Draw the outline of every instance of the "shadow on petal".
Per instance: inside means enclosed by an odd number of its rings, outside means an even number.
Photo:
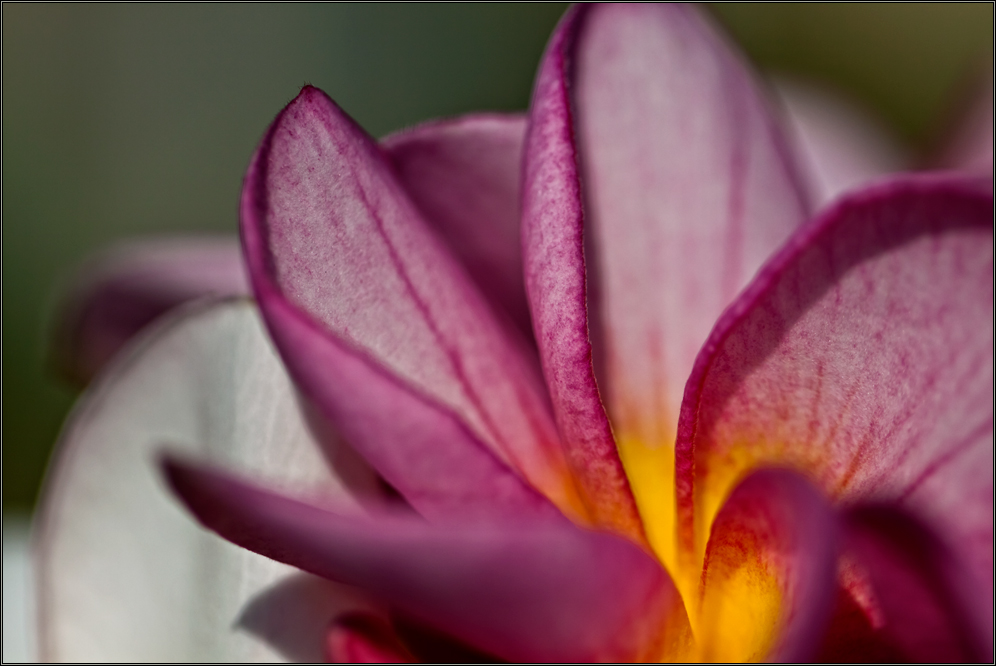
[[[253,597],[244,608],[234,625],[248,632],[265,642],[283,657],[293,662],[323,662],[326,658],[326,637],[332,624],[338,616],[347,611],[355,611],[359,594],[347,587],[306,573],[298,573],[289,575]]]

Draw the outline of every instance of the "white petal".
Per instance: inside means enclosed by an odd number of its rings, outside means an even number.
[[[125,352],[81,400],[64,431],[58,457],[50,473],[36,530],[40,656],[46,660],[101,661],[183,661],[314,660],[322,657],[324,629],[339,610],[359,603],[346,589],[316,578],[302,584],[300,572],[239,548],[201,529],[164,487],[155,455],[165,447],[220,464],[341,506],[357,507],[351,494],[373,486],[373,476],[325,427],[319,436],[270,344],[251,301],[191,306],[169,317]],[[310,617],[311,634],[294,633],[303,617]],[[266,598],[273,600],[268,618]]]
[[[3,516],[2,545],[2,659],[4,663],[19,662],[28,662],[34,651],[32,627],[29,620],[33,602],[31,598],[29,549],[28,545],[29,523],[26,515],[5,512]]]

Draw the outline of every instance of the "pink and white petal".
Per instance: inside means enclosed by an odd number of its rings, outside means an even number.
[[[836,588],[837,520],[825,499],[805,478],[789,470],[771,469],[756,471],[738,484],[715,517],[707,547],[702,575],[696,636],[702,649],[699,660],[727,662],[757,661],[806,662],[814,657],[831,612]]]
[[[808,191],[811,201],[820,208],[845,192],[890,173],[901,171],[909,163],[909,158],[883,125],[854,103],[831,90],[815,84],[793,79],[776,79],[774,88],[784,107],[789,125],[794,132],[802,155],[806,158]]]
[[[520,225],[520,191],[522,150],[527,118],[521,114],[488,114],[467,116],[424,124],[386,137],[380,143],[394,167],[399,179],[431,228],[438,233],[493,307],[511,318],[512,322],[529,341],[533,335],[523,277]]]
[[[993,198],[986,182],[941,175],[902,177],[846,198],[798,233],[774,258],[720,320],[699,357],[687,387],[678,433],[677,462],[679,538],[688,551],[701,555],[709,525],[733,482],[753,466],[777,463],[805,470],[835,501],[893,500],[923,516],[951,541],[988,595],[992,589],[993,473]]]
[[[565,465],[541,380],[529,359],[528,347],[507,335],[484,298],[439,238],[430,231],[379,147],[321,91],[307,86],[273,123],[251,163],[242,195],[241,225],[251,281],[266,322],[293,377],[358,450],[405,496],[413,487],[422,497],[457,492],[450,502],[493,506],[489,485],[475,487],[482,479],[474,474],[462,479],[454,471],[464,464],[510,478],[519,474],[569,514],[583,515]],[[416,409],[387,413],[381,404],[359,399],[347,376],[356,381],[358,373],[371,378],[369,387],[394,405],[419,403]],[[443,436],[450,437],[445,450],[424,445]],[[522,483],[519,495],[532,504],[532,490]],[[406,463],[415,458],[423,459],[415,470]]]
[[[254,305],[242,300],[220,304],[189,306],[168,316],[131,346],[85,394],[64,430],[57,456],[47,478],[35,530],[35,565],[38,587],[40,657],[47,661],[232,661],[281,659],[281,652],[258,637],[269,607],[257,597],[299,573],[222,541],[195,525],[164,487],[154,465],[155,450],[164,444],[262,476],[281,486],[315,494],[358,512],[354,492],[375,492],[375,476],[326,430],[320,440],[313,434],[306,411],[264,332]],[[320,633],[312,637],[310,659],[322,656],[325,630],[337,612],[363,605],[354,592],[311,577],[322,590],[309,589],[309,607],[326,615]],[[247,606],[253,607],[253,622],[239,626]],[[295,606],[293,596],[283,595],[282,613]]]
[[[984,662],[992,660],[992,606],[978,590],[954,552],[926,526],[897,506],[865,506],[850,509],[845,516],[847,550],[855,565],[869,585],[869,598],[863,600],[870,610],[875,631],[884,643],[897,650],[903,661],[930,662]],[[846,645],[848,637],[840,636]]]
[[[616,661],[658,657],[665,642],[690,639],[683,603],[665,570],[641,548],[617,536],[584,530],[566,521],[445,522],[432,524],[410,514],[352,518],[246,483],[226,474],[169,457],[164,462],[169,483],[203,524],[241,546],[318,575],[362,588],[418,622],[492,655],[515,661]]]
[[[526,239],[527,283],[556,408],[571,414],[581,411],[575,403],[597,398],[588,358],[590,338],[598,387],[606,402],[616,441],[653,542],[666,553],[672,524],[672,446],[684,383],[711,325],[772,251],[807,217],[806,195],[775,122],[745,67],[715,30],[692,8],[669,5],[606,5],[583,7],[563,23],[547,54],[537,87],[527,153]],[[586,420],[596,422],[600,410],[589,405]],[[563,303],[573,303],[570,317],[560,312]]]
[[[56,325],[53,356],[60,373],[81,384],[89,382],[125,344],[143,328],[162,314],[188,301],[207,296],[230,296],[248,294],[249,287],[237,238],[186,237],[135,241],[122,244],[93,258],[78,274],[62,308]]]

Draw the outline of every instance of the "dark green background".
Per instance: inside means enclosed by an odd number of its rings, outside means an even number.
[[[45,370],[47,328],[60,286],[82,257],[116,239],[156,232],[235,232],[238,189],[246,162],[269,121],[305,82],[322,87],[375,136],[432,117],[482,109],[525,109],[538,57],[564,5],[3,5],[2,203],[2,412],[4,509],[31,506],[53,441],[75,394]],[[914,149],[924,147],[935,133],[949,99],[992,51],[993,5],[715,5],[715,12],[760,66],[830,82],[862,101]]]

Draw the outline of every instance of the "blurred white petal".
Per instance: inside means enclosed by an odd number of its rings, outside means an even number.
[[[155,457],[163,446],[236,469],[347,509],[358,506],[343,482],[372,484],[372,476],[327,429],[315,431],[249,300],[184,308],[168,317],[119,356],[78,405],[63,434],[59,456],[46,482],[45,502],[36,520],[40,655],[45,660],[122,661],[225,661],[322,659],[324,631],[338,612],[358,605],[347,589],[315,578],[312,585],[294,586],[302,593],[294,600],[282,594],[267,618],[265,598],[300,572],[235,546],[209,534],[192,521],[163,485]],[[311,618],[312,636],[293,638],[297,651],[289,652],[280,640],[300,618],[317,611],[323,616]]]
[[[33,610],[32,588],[30,584],[31,569],[28,540],[30,521],[26,514],[17,514],[12,512],[3,514],[2,542],[2,623],[2,659],[4,663],[29,661],[33,654]]]

